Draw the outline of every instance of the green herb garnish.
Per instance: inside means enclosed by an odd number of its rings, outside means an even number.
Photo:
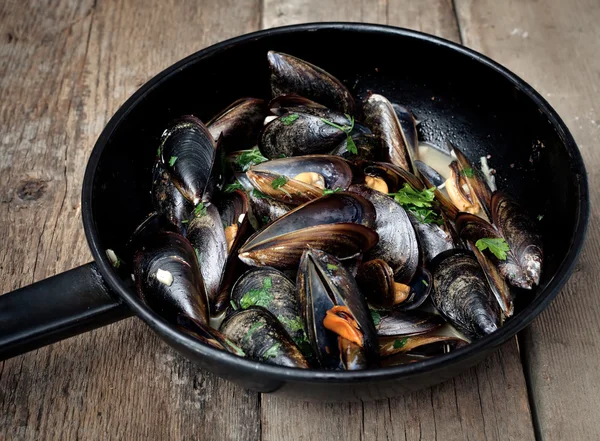
[[[477,248],[481,251],[488,249],[493,254],[500,260],[507,260],[507,252],[511,250],[506,242],[503,238],[480,238],[475,244]]]
[[[474,170],[471,168],[467,168],[462,171],[463,176],[467,177],[468,178],[473,178],[474,176]]]
[[[543,219],[544,215],[541,215],[541,214],[537,216],[537,220],[540,221]]]
[[[268,349],[262,354],[263,359],[267,359],[269,358],[276,357],[279,353],[279,351],[280,343],[275,343]]]
[[[429,285],[429,283],[425,280],[423,279],[421,280],[422,284],[423,284],[428,287]]]
[[[377,326],[380,324],[381,320],[381,316],[379,312],[375,310],[370,309],[370,312],[374,325]]]
[[[324,189],[323,191],[323,195],[329,195],[337,193],[343,190],[339,187],[338,187],[334,189]]]
[[[179,157],[173,156],[172,155],[169,161],[169,166],[172,167],[173,167],[178,158]]]
[[[159,147],[157,149],[157,156],[160,157],[161,155],[161,147],[159,144]]]
[[[405,346],[408,340],[408,338],[401,338],[403,339],[398,339],[394,340],[393,347],[395,349],[399,349]]]
[[[245,357],[246,354],[245,353],[241,348],[232,342],[232,341],[225,337],[224,339],[228,346],[232,349],[233,349],[234,353],[239,356]]]
[[[354,127],[355,122],[354,117],[346,114],[346,116],[349,120],[351,124],[342,126],[324,118],[320,118],[322,122],[338,129],[345,133],[347,137],[347,143],[346,147],[348,151],[353,154],[357,154],[358,152],[357,148],[350,134]]]
[[[269,290],[272,286],[272,280],[269,276],[263,280],[263,287],[259,289],[254,289],[249,291],[244,294],[239,303],[242,309],[247,309],[248,307],[256,305],[257,306],[267,307],[272,301],[274,297]]]
[[[188,224],[189,222],[189,220],[187,219],[185,219],[180,222],[183,224]]]
[[[261,198],[269,198],[271,197],[267,195],[256,189],[254,189],[252,190],[252,194],[254,197]]]
[[[249,150],[245,150],[238,156],[236,160],[236,164],[243,170],[241,171],[246,171],[252,166],[269,160],[262,155],[258,147],[253,147],[255,148]]]
[[[333,270],[337,270],[339,266],[331,264],[328,263],[327,265],[327,269],[333,271]]]
[[[238,308],[232,299],[231,301],[230,299],[230,304],[233,310],[237,310]]]
[[[297,119],[298,121],[299,115],[296,113],[293,113],[282,116],[279,119],[283,124],[287,126],[292,125]]]
[[[253,334],[253,333],[264,326],[264,322],[263,324],[261,321],[253,323],[244,337],[245,339],[249,339]]]
[[[243,186],[236,180],[235,182],[227,185],[224,190],[225,193],[229,193],[233,192],[237,190],[243,190]]]
[[[271,186],[274,190],[278,190],[279,189],[288,182],[288,178],[282,175],[280,175],[272,181]]]
[[[207,214],[207,210],[205,205],[203,204],[205,203],[200,202],[194,209],[194,215],[198,217],[199,216],[204,216]]]
[[[304,325],[302,320],[300,317],[296,317],[292,319],[289,319],[283,316],[277,316],[278,319],[282,324],[285,328],[291,332],[296,332],[302,330],[304,330]]]
[[[268,224],[270,222],[270,218],[267,216],[263,216],[262,219],[263,224]]]
[[[414,189],[410,184],[405,183],[399,191],[395,193],[388,193],[388,195],[394,197],[394,200],[406,209],[415,215],[420,222],[425,223],[436,223],[441,225],[443,221],[439,215],[434,211],[432,210],[435,197],[435,187],[419,191]]]

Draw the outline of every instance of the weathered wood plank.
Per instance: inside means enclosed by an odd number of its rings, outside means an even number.
[[[267,395],[262,396],[262,424],[264,440],[327,439],[361,440],[365,439],[388,440],[431,440],[435,439],[454,440],[533,440],[534,436],[523,373],[515,341],[511,341],[483,363],[453,380],[432,388],[395,399],[359,404],[328,404],[295,402]],[[456,41],[460,39],[452,2],[444,0],[415,1],[391,0],[387,3],[356,1],[344,2],[282,1],[266,0],[263,15],[263,26],[291,24],[301,22],[329,20],[372,21],[415,29]]]
[[[0,274],[0,292],[6,292],[90,260],[81,225],[79,200],[81,183],[88,154],[105,123],[118,106],[146,80],[175,61],[211,43],[259,28],[258,0],[186,2],[122,2],[106,0],[83,2],[65,0],[48,4],[9,1],[0,3],[0,118],[2,154],[0,158]],[[259,396],[202,372],[167,347],[138,320],[132,319],[7,361],[0,372],[0,438],[25,440],[116,439],[259,439]]]
[[[600,17],[600,4],[594,0],[580,0],[567,2],[552,0],[544,2],[511,0],[506,2],[457,0],[457,7],[465,44],[483,52],[505,65],[536,87],[556,109],[573,132],[585,159],[590,183],[592,210],[587,242],[572,278],[548,310],[523,333],[523,349],[541,437],[545,440],[598,439],[600,424],[596,416],[600,405],[600,373],[597,366],[600,359],[600,346],[597,339],[600,334],[600,289],[597,282],[598,254],[600,246],[600,227],[598,223],[600,200],[600,152],[597,148],[600,137],[600,113],[598,105],[600,70],[600,30],[597,24]]]

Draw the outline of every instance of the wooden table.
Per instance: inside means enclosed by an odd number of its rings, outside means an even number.
[[[599,87],[600,81],[600,4],[597,0],[298,0],[230,0],[174,1],[61,0],[26,4],[17,0],[3,0],[0,11],[0,292],[7,292],[91,260],[81,225],[80,190],[86,159],[104,125],[125,99],[148,79],[180,58],[218,41],[258,29],[309,21],[365,21],[413,28],[462,43],[499,61],[536,87],[561,114],[577,139],[588,168],[593,201],[588,241],[573,277],[548,310],[525,332],[479,366],[440,386],[386,401],[345,404],[303,403],[245,391],[200,370],[167,347],[137,319],[130,319],[7,361],[0,369],[0,439],[47,440],[169,439],[178,440],[372,440],[600,440],[600,368],[600,287],[597,280],[600,228],[598,222],[600,139]],[[401,48],[390,49],[390,56],[401,56]]]

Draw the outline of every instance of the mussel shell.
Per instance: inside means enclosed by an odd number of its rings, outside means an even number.
[[[486,180],[479,169],[473,167],[471,163],[468,159],[462,152],[462,151],[448,141],[449,146],[456,156],[460,171],[465,178],[470,188],[475,194],[488,218],[492,219],[491,206],[491,199],[492,193],[488,185]],[[471,173],[464,173],[467,169],[471,171]]]
[[[430,297],[435,307],[448,321],[469,338],[476,339],[492,333],[500,327],[501,323],[500,308],[486,281],[483,271],[472,253],[462,250],[449,250],[436,257],[432,263],[433,289]]]
[[[388,186],[389,192],[398,192],[405,184],[409,184],[414,190],[423,190],[425,187],[419,178],[410,172],[403,169],[393,164],[382,162],[361,161],[357,164],[358,168],[363,172],[363,177],[368,176],[378,177],[384,180]]]
[[[433,186],[438,187],[442,186],[445,182],[445,178],[433,168],[424,162],[420,160],[415,160],[414,163],[421,176],[425,176],[426,178],[431,184],[429,187]]]
[[[477,248],[476,244],[479,239],[488,238],[502,239],[502,237],[495,227],[479,217],[468,213],[461,213],[457,216],[455,224],[462,238],[466,240],[482,268],[491,289],[505,317],[512,316],[514,309],[509,288],[505,281],[505,277],[511,281],[516,279],[520,280],[526,276],[516,261],[512,252],[508,251],[506,260],[500,260],[493,254],[489,250],[481,251]]]
[[[327,311],[336,306],[344,306],[348,308],[363,335],[362,348],[366,358],[372,363],[377,362],[377,334],[368,307],[351,273],[333,256],[318,249],[311,249],[304,252],[300,264],[297,277],[297,285],[299,298],[303,316],[307,327],[308,336],[321,367],[337,369],[343,368],[337,334],[326,329],[323,324]]]
[[[201,214],[194,217],[189,223],[186,236],[194,248],[206,290],[209,300],[211,313],[215,313],[214,304],[221,285],[221,280],[224,272],[228,254],[227,242],[223,226],[220,215],[214,204],[210,204],[205,207],[205,214]]]
[[[240,309],[246,309],[251,306],[260,306],[266,309],[276,317],[300,349],[307,343],[303,320],[300,313],[296,291],[296,285],[285,274],[273,268],[257,268],[245,272],[237,281],[231,290],[231,301]],[[250,291],[260,291],[265,294],[258,297],[254,297],[247,295]],[[265,280],[269,280],[268,287],[265,287]]]
[[[216,329],[204,326],[196,320],[183,315],[178,315],[176,328],[181,331],[206,344],[219,349],[227,351],[236,355],[244,357],[245,353],[238,346],[234,344]]]
[[[234,150],[241,150],[250,148],[256,145],[260,134],[263,128],[263,122],[268,113],[267,105],[264,100],[255,98],[243,98],[234,102],[210,120],[206,125],[214,140],[216,141],[222,136],[223,149],[228,152]]]
[[[202,200],[207,185],[210,179],[216,151],[216,145],[210,133],[201,121],[195,117],[189,115],[181,118],[163,133],[159,147],[161,162],[172,178],[173,183],[186,199],[196,205]]]
[[[375,135],[381,138],[387,161],[401,168],[414,174],[416,171],[413,162],[413,152],[408,143],[406,135],[391,103],[383,95],[371,94],[365,101],[363,105],[363,112],[365,116],[365,123]]]
[[[418,143],[417,122],[412,112],[405,107],[393,102],[392,106],[404,133],[407,146],[413,151],[413,157],[416,157],[418,149]]]
[[[399,338],[387,337],[380,338],[379,350],[382,357],[386,357],[397,354],[410,354],[414,356],[429,357],[444,354],[448,349],[451,351],[469,344],[466,341],[454,336],[443,336],[439,335],[434,331],[433,333]]]
[[[353,342],[340,337],[338,337],[338,349],[340,352],[340,359],[344,370],[361,370],[369,367],[369,360],[368,360],[364,350],[360,346]]]
[[[348,151],[348,140],[347,138],[334,149],[331,153],[331,155],[339,156],[349,161],[366,160],[373,161],[381,159],[381,142],[379,138],[372,134],[358,133],[351,136],[358,153],[355,153]]]
[[[256,306],[245,310],[239,310],[227,317],[221,325],[220,330],[225,336],[242,349],[249,358],[267,363],[290,367],[305,368],[310,367],[303,355],[282,326],[272,314],[264,309]]]
[[[451,234],[445,229],[446,225],[443,227],[435,223],[425,223],[416,218],[413,213],[407,212],[410,221],[416,233],[424,265],[426,265],[442,252],[450,249],[460,247],[455,242]]]
[[[208,324],[208,301],[202,277],[198,265],[195,252],[189,241],[179,234],[171,232],[162,232],[153,236],[135,253],[133,263],[135,280],[138,294],[143,301],[152,309],[168,320],[175,321],[178,314],[184,314],[204,325]],[[173,279],[170,285],[158,280],[156,276],[159,269],[169,273]]]
[[[422,173],[420,177],[426,188],[434,188],[435,199],[445,217],[450,220],[454,221],[459,212],[457,208],[447,195],[440,190],[434,183],[430,181],[427,175]]]
[[[438,315],[420,311],[414,311],[406,312],[394,310],[395,311],[377,311],[378,320],[375,324],[378,337],[401,337],[425,334],[431,332],[440,327],[446,322]]]
[[[257,230],[274,221],[281,217],[291,210],[293,207],[275,200],[263,194],[252,190],[248,193],[250,209],[249,219],[254,229]]]
[[[354,114],[355,103],[353,97],[345,86],[336,78],[322,69],[301,59],[280,52],[268,51],[268,60],[271,73],[271,87],[273,98],[285,94],[297,94],[308,98],[331,108],[350,115]]]
[[[326,109],[327,107],[314,101],[296,94],[289,94],[279,95],[270,101],[268,106],[270,111],[274,114],[280,116],[290,112],[297,111],[301,109],[314,108]]]
[[[381,259],[388,263],[394,272],[395,280],[402,283],[408,283],[412,278],[419,263],[419,249],[415,231],[404,209],[390,197],[380,192],[363,185],[353,185],[349,190],[362,196],[372,203],[375,209],[376,217],[374,228],[380,237],[376,246],[366,253],[366,260]]]
[[[275,119],[265,126],[259,144],[260,151],[268,158],[273,159],[284,157],[298,156],[329,152],[339,145],[348,136],[345,132],[323,121],[324,116],[320,116],[305,111],[286,114]],[[328,112],[329,118],[325,118],[340,126],[350,125],[350,121],[343,115],[341,119],[335,118],[335,114]],[[295,120],[289,120],[293,116]]]
[[[252,167],[247,173],[249,179],[257,190],[281,202],[292,205],[299,205],[322,195],[324,190],[316,186],[294,179],[298,174],[306,172],[314,172],[322,176],[325,182],[325,188],[346,190],[352,181],[352,170],[346,161],[338,157],[330,155],[309,155],[305,156],[277,159],[265,162]],[[288,178],[287,182],[278,188],[273,188],[273,181],[281,176]]]
[[[311,247],[318,247],[332,253],[341,258],[352,257],[374,246],[378,239],[377,234],[371,228],[375,222],[375,211],[373,205],[361,196],[344,192],[340,192],[313,200],[294,209],[251,236],[239,251],[240,259],[251,266],[272,266],[279,269],[292,268],[296,266],[304,250]]]
[[[541,275],[543,259],[543,247],[541,237],[533,221],[527,214],[524,209],[511,198],[505,194],[500,192],[494,192],[491,199],[491,204],[492,218],[494,223],[501,231],[520,266],[525,272],[527,277],[521,281],[517,286],[522,288],[531,289],[534,285],[539,285]]]
[[[131,235],[126,244],[123,252],[121,256],[127,263],[131,263],[133,261],[133,257],[137,250],[141,249],[144,245],[152,240],[153,236],[161,232],[169,231],[177,233],[181,233],[181,230],[178,228],[161,213],[153,212],[141,222]]]
[[[189,218],[194,208],[194,204],[187,200],[176,187],[172,181],[171,175],[164,167],[162,163],[158,162],[153,169],[152,200],[154,209],[159,213],[163,215],[180,231],[185,231],[185,223]]]

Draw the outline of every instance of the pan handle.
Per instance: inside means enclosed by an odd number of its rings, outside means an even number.
[[[124,305],[121,300],[111,293],[98,270],[95,261],[0,296],[0,360],[7,359],[58,341],[117,321],[132,315],[131,310]]]

